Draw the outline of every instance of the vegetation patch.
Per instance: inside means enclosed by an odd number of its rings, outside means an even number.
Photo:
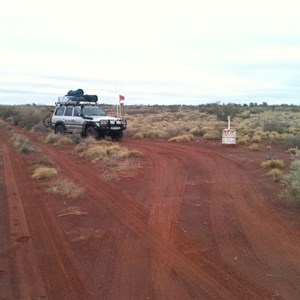
[[[287,186],[285,193],[287,196],[297,201],[298,202],[300,202],[300,160],[296,160],[291,163],[290,170],[289,174],[285,175],[282,179],[282,182],[286,184]]]
[[[143,155],[141,152],[134,150],[129,150],[124,147],[122,147],[115,143],[106,141],[92,142],[86,141],[88,142],[83,142],[79,144],[74,148],[76,152],[80,153],[80,156],[86,159],[95,163],[104,162],[115,161],[135,157],[140,157]]]
[[[40,150],[37,146],[33,145],[27,137],[23,135],[19,134],[13,134],[11,138],[10,137],[10,141],[17,150],[22,153],[36,152],[40,152]]]
[[[275,168],[279,169],[284,167],[284,161],[280,159],[268,159],[270,160],[266,160],[261,163],[261,167],[266,168]]]
[[[73,183],[72,181],[68,180],[61,180],[63,181],[59,181],[51,183],[51,184],[47,190],[48,193],[57,194],[68,197],[74,199],[76,199],[80,197],[84,194],[84,189]]]
[[[251,151],[259,151],[260,149],[260,148],[259,144],[255,143],[254,143],[250,145],[249,148]]]
[[[34,179],[35,179],[39,180],[53,177],[57,175],[57,170],[55,168],[45,167],[38,167],[38,168],[34,170],[32,177]]]
[[[195,139],[194,135],[190,134],[184,134],[186,135],[182,135],[170,138],[168,141],[171,142],[189,142],[194,140]]]
[[[276,168],[271,169],[266,175],[267,176],[273,177],[271,178],[276,182],[282,179],[283,175],[283,173],[280,169]]]
[[[76,143],[75,139],[72,137],[64,135],[50,134],[45,138],[44,143],[47,144],[48,144],[56,146],[73,145]]]

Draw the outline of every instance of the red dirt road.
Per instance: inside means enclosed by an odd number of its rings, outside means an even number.
[[[160,141],[124,141],[121,145],[144,152],[143,158],[132,159],[137,168],[129,169],[126,177],[104,180],[110,171],[85,161],[74,154],[70,147],[57,148],[41,144],[37,134],[23,132],[43,150],[40,154],[18,154],[7,141],[9,133],[0,125],[0,183],[0,294],[3,299],[300,299],[300,237],[298,224],[291,222],[277,206],[280,186],[263,177],[259,165],[261,154],[250,152],[244,147],[223,147],[219,144],[198,142],[179,144]],[[85,195],[77,200],[46,193],[47,182],[31,180],[33,162],[42,155],[47,156],[57,168],[61,177],[70,179],[85,189]]]

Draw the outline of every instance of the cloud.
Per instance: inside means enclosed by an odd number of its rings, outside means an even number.
[[[20,99],[22,91],[33,94],[33,98],[53,104],[53,95],[60,96],[70,89],[82,88],[89,93],[96,93],[103,96],[105,100],[113,103],[117,98],[118,92],[126,95],[126,103],[169,103],[182,101],[194,104],[217,99],[232,99],[243,102],[255,95],[277,100],[279,96],[300,103],[295,95],[299,95],[300,29],[297,1],[266,0],[240,1],[234,0],[190,1],[168,0],[140,1],[135,0],[87,1],[20,1],[12,0],[4,3],[1,8],[0,15],[1,60],[0,65],[0,103],[6,101],[8,91],[16,91],[16,98]]]

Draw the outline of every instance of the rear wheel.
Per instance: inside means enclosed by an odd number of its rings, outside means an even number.
[[[63,125],[60,124],[56,126],[55,130],[55,134],[61,135],[65,133],[65,129]]]
[[[89,126],[86,130],[86,137],[92,137],[96,139],[100,138],[99,137],[99,134],[97,130],[92,126]]]

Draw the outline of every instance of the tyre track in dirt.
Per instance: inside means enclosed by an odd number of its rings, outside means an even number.
[[[7,145],[1,143],[3,153],[5,182],[6,187],[11,235],[12,239],[10,248],[6,251],[14,253],[15,259],[16,278],[19,299],[89,299],[90,297],[78,275],[79,273],[74,266],[71,257],[67,243],[63,234],[43,202],[44,195],[40,191],[38,186],[34,186],[34,182],[30,179],[30,175],[27,171],[27,166],[21,155]]]
[[[175,173],[177,175],[178,174],[178,180],[174,180],[173,186],[179,183],[186,185],[187,181],[186,177],[184,181],[179,175],[178,172],[176,173],[175,169],[171,169],[172,161],[176,160],[181,161],[174,164],[179,168],[179,172],[181,172],[183,167],[185,168],[185,174],[190,173],[189,163],[196,166],[202,174],[205,173],[205,185],[207,185],[207,182],[214,182],[215,178],[210,174],[215,173],[210,170],[219,170],[215,166],[211,169],[210,162],[215,162],[217,157],[218,159],[218,154],[214,157],[212,152],[197,148],[196,151],[191,151],[194,153],[189,153],[186,146],[175,145],[175,149],[171,150],[172,146],[171,147],[166,143],[159,143],[159,147],[155,150],[158,152],[162,152],[164,156],[170,156],[170,159],[164,158],[169,164],[168,170]],[[180,248],[185,250],[188,255],[193,258],[194,262],[198,260],[199,261],[199,244],[196,250],[194,251],[189,242],[189,246],[181,245],[180,244]],[[270,293],[263,289],[257,288],[260,284],[254,277],[247,275],[246,281],[251,278],[251,284],[250,281],[247,283],[248,287],[257,285],[256,289],[261,291],[264,298]],[[178,213],[173,216],[177,223],[177,227],[178,231],[184,231],[184,229],[179,227],[178,220]],[[182,194],[178,193],[181,203],[184,198],[184,190]],[[218,261],[217,257],[212,257],[209,263],[214,264],[212,260]],[[161,161],[157,164],[163,169],[165,167]],[[151,154],[153,154],[153,150],[156,146],[150,145]],[[202,165],[207,166],[208,164],[209,168],[201,170]],[[240,234],[237,238],[239,239],[244,238]],[[166,227],[167,229],[167,224],[163,224],[162,228]],[[240,250],[244,252],[244,244]],[[141,145],[141,149],[148,148]],[[243,275],[240,274],[241,283]],[[227,271],[230,273],[233,271],[228,269]],[[164,175],[162,177],[167,178],[168,176]],[[208,192],[206,197],[210,197]],[[203,261],[199,264],[204,265]],[[176,189],[174,186],[173,188],[174,192]],[[224,271],[226,270],[226,266],[224,266]],[[176,196],[174,196],[175,201],[176,203]],[[161,178],[156,181],[163,180]],[[223,183],[219,185],[223,187]],[[162,275],[164,272],[160,270]],[[153,183],[150,185],[155,186]],[[136,145],[134,146],[140,147],[140,146]],[[208,268],[212,268],[210,265]],[[243,296],[247,297],[246,294]],[[152,163],[155,165],[157,163]],[[226,278],[229,280],[229,277]],[[255,297],[254,295],[251,297]]]
[[[206,188],[211,200],[210,208],[211,222],[218,246],[220,254],[225,261],[247,273],[252,280],[263,282],[267,288],[276,292],[280,291],[288,299],[296,299],[300,293],[299,284],[300,256],[299,236],[279,216],[271,206],[268,199],[261,190],[257,188],[257,179],[251,178],[238,163],[212,151],[209,155],[215,159],[206,158],[207,153],[202,151],[198,166],[209,178]],[[199,153],[196,149],[195,156]]]
[[[299,242],[295,241],[295,236],[274,210],[270,206],[265,197],[256,187],[251,178],[242,173],[234,174],[229,174],[223,171],[223,177],[221,172],[215,177],[216,185],[222,186],[225,175],[232,188],[225,195],[223,190],[218,192],[216,188],[211,191],[213,202],[211,211],[212,219],[219,221],[214,223],[215,234],[223,238],[219,240],[219,249],[227,249],[227,256],[234,258],[241,269],[247,271],[259,281],[265,281],[268,288],[280,292],[291,299],[295,299],[300,293],[300,289],[296,287],[300,279],[299,275],[289,279],[287,272],[296,274],[300,267],[300,251]],[[230,161],[228,166],[223,161],[223,170],[229,170]],[[226,209],[231,208],[230,214],[226,216]],[[270,249],[272,249],[272,255],[270,255]],[[242,181],[242,185],[237,183]],[[253,205],[253,209],[249,208]]]
[[[216,152],[189,145],[176,145],[164,142],[147,141],[143,142],[125,141],[124,145],[144,152],[149,171],[136,187],[145,187],[142,192],[137,190],[135,199],[134,193],[128,193],[120,188],[113,187],[109,183],[99,186],[100,180],[95,180],[95,175],[91,174],[89,166],[79,166],[74,158],[60,154],[60,150],[48,147],[34,140],[60,167],[62,171],[86,189],[90,207],[95,215],[99,214],[104,204],[116,221],[122,223],[124,234],[121,242],[113,235],[109,235],[106,241],[98,243],[98,251],[110,259],[110,264],[98,256],[92,275],[96,274],[95,282],[100,282],[103,287],[103,293],[93,290],[94,299],[98,294],[107,299],[118,299],[124,297],[135,299],[143,298],[178,299],[241,299],[241,294],[243,299],[270,299],[276,292],[275,279],[269,284],[262,274],[266,270],[258,267],[259,256],[266,251],[273,239],[269,239],[267,244],[260,248],[253,230],[247,223],[256,222],[254,213],[261,201],[266,202],[262,193],[254,188],[255,194],[259,199],[254,200],[252,206],[248,203],[246,191],[255,185],[251,180],[243,189],[233,185],[234,189],[238,189],[237,194],[233,193],[224,184],[228,176],[226,172],[218,170],[218,164],[225,159],[228,171],[236,172],[238,177],[244,180],[250,180],[239,165]],[[186,201],[185,195],[192,165],[201,173],[207,185],[198,185],[205,190],[205,197],[210,199],[209,207],[211,231],[218,246],[218,252],[204,252],[200,250],[208,246],[201,241],[193,242],[187,233],[183,233],[179,220],[183,202]],[[121,253],[124,251],[132,261],[134,256],[145,255],[148,251],[150,266],[149,274],[143,275],[144,287],[134,291],[134,284],[142,281],[134,278],[132,283],[128,282],[128,275],[132,276],[138,268],[138,262],[133,266],[126,266]],[[289,233],[292,240],[293,233],[269,207],[266,214],[258,217],[258,222],[264,224],[276,220],[283,234]],[[232,255],[241,255],[244,249],[255,252],[252,258],[253,269],[248,261],[241,266],[232,261]],[[290,286],[276,285],[292,299],[297,290],[293,281]],[[291,260],[296,259],[294,255],[298,252],[298,247],[289,242],[285,249],[294,249],[294,254],[290,254]],[[99,271],[104,265],[106,274],[104,279]],[[234,225],[228,221],[235,217]],[[237,201],[236,195],[240,196],[242,201]],[[282,268],[288,271],[286,262]],[[140,197],[144,197],[144,203],[140,202]],[[103,247],[107,247],[107,251],[102,252]],[[271,260],[265,264],[270,267]],[[158,204],[170,204],[165,207]],[[231,237],[226,231],[232,231]],[[240,240],[235,242],[232,236]],[[177,180],[176,168],[179,172]],[[252,213],[246,213],[249,208]]]
[[[90,196],[88,197],[93,203],[94,210],[101,209],[99,206],[99,200],[101,200],[101,205],[105,205],[119,221],[134,233],[147,244],[150,250],[160,254],[157,259],[159,263],[169,260],[171,264],[167,271],[171,274],[173,269],[179,274],[184,274],[181,278],[187,280],[200,295],[204,295],[209,299],[239,299],[241,289],[247,297],[257,299],[261,298],[261,294],[265,296],[268,292],[254,283],[248,281],[246,277],[242,277],[224,266],[224,269],[205,257],[199,257],[194,262],[173,246],[171,250],[161,233],[156,231],[156,229],[148,226],[148,219],[149,213],[145,211],[143,207],[139,206],[135,200],[130,198],[122,192],[114,190],[107,184],[99,189],[94,180],[94,175],[90,173],[89,166],[79,166],[69,157],[57,155],[57,149],[52,149],[42,144],[38,145],[74,180],[82,185]],[[181,299],[185,297],[189,298],[186,285],[180,285],[178,280],[170,283],[170,279],[168,285],[165,281],[166,287],[162,293],[166,295],[170,294]],[[224,280],[229,277],[230,278],[225,287],[223,284]],[[165,161],[165,157],[161,156],[160,159]],[[155,259],[153,264],[159,265]],[[156,278],[150,279],[157,283]],[[164,181],[159,184],[165,185]],[[146,150],[144,146],[141,150]],[[185,153],[180,153],[180,157]],[[150,145],[149,149],[154,146]],[[126,289],[125,285],[122,289]],[[154,286],[155,293],[157,292]],[[169,158],[174,159],[174,157]]]

